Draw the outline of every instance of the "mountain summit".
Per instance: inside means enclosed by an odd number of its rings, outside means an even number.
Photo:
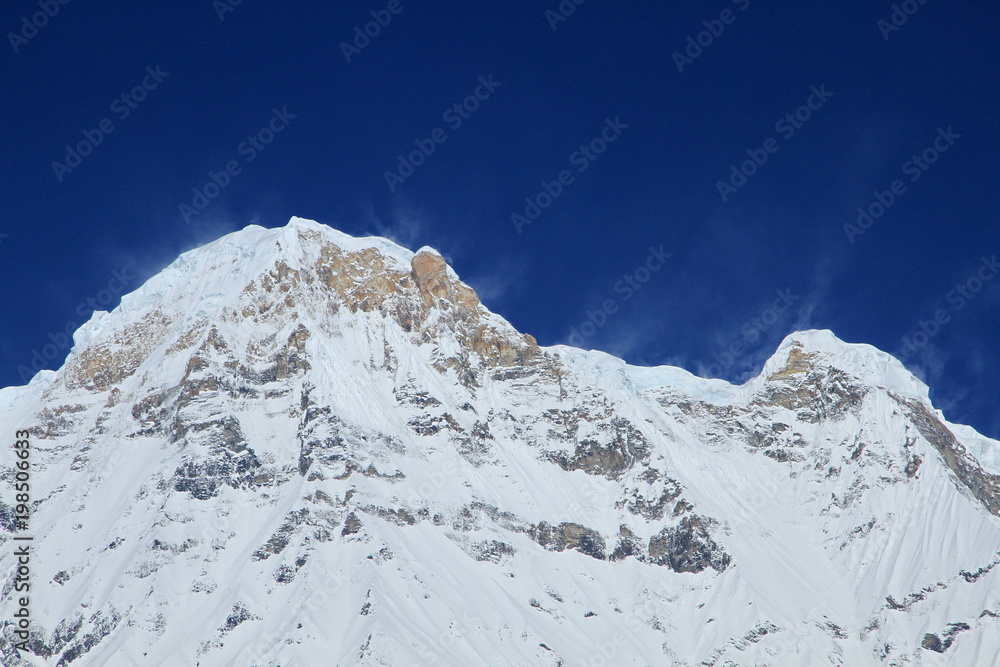
[[[27,652],[14,650],[14,624],[4,625],[3,665],[689,665],[995,665],[1000,643],[1000,443],[948,422],[930,403],[926,387],[892,357],[869,346],[845,344],[828,331],[796,332],[784,341],[758,377],[738,387],[669,367],[637,368],[605,354],[562,346],[544,347],[487,309],[433,248],[411,252],[385,239],[353,237],[296,217],[283,229],[246,228],[184,255],[107,313],[98,313],[74,335],[74,347],[60,371],[42,371],[26,386],[0,389],[2,431],[31,433],[31,628]],[[0,502],[1,568],[15,571],[15,507]],[[14,618],[19,594],[8,579],[1,598],[4,620]],[[4,482],[14,484],[13,449],[4,449]]]

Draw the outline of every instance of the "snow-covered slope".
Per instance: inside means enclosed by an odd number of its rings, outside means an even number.
[[[926,389],[893,358],[869,346],[844,344],[827,331],[798,332],[785,340],[759,377],[741,386],[696,377],[679,368],[637,368],[602,353],[539,345],[487,310],[433,249],[411,252],[383,239],[356,239],[310,221],[295,219],[282,229],[247,228],[182,256],[109,313],[100,313],[78,331],[63,369],[38,374],[28,386],[0,390],[0,432],[31,431],[32,473],[31,651],[15,653],[12,622],[18,598],[8,577],[2,596],[4,665],[996,665],[1000,659],[1000,444],[947,421],[930,404]],[[14,506],[0,503],[0,571],[14,572]],[[13,488],[13,449],[2,449],[4,489]]]

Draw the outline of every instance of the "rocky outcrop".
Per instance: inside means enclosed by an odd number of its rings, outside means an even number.
[[[604,538],[595,531],[575,523],[562,523],[557,526],[542,522],[533,528],[530,534],[532,539],[543,547],[551,551],[562,551],[570,549],[574,549],[599,560],[605,559],[605,552],[606,546]]]
[[[920,433],[940,454],[948,467],[965,487],[994,515],[1000,516],[1000,475],[991,474],[983,470],[968,454],[965,448],[945,426],[919,401],[895,398],[906,409],[913,423]],[[919,467],[919,457],[914,464]],[[917,467],[912,467],[914,475]],[[912,477],[909,467],[907,473]]]
[[[452,280],[448,274],[448,268],[444,259],[435,251],[425,247],[416,253],[411,262],[413,276],[421,295],[423,303],[427,306],[431,305],[437,299],[444,299],[461,308],[474,309],[478,307],[480,302],[478,297],[472,289],[457,280]]]
[[[559,466],[568,471],[581,470],[589,474],[602,476],[612,479],[617,479],[649,455],[650,445],[641,432],[625,419],[617,417],[607,423],[598,425],[609,434],[608,442],[602,442],[591,439],[585,439],[578,443],[571,457],[561,453],[549,455]]]
[[[712,538],[709,530],[715,523],[710,519],[694,515],[684,517],[677,526],[666,528],[649,541],[649,559],[655,564],[668,566],[676,572],[698,573],[710,568],[721,573],[730,564],[731,559]]]

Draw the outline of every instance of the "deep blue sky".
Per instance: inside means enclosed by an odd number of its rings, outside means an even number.
[[[587,0],[553,30],[545,10],[558,10],[559,1],[483,3],[400,0],[401,11],[348,63],[340,45],[390,2],[241,3],[221,17],[212,1],[69,2],[26,40],[10,38],[40,9],[36,0],[10,0],[0,12],[0,105],[0,212],[0,386],[22,383],[19,371],[72,321],[80,323],[122,268],[132,290],[186,249],[251,223],[280,227],[293,215],[315,219],[356,235],[382,233],[414,249],[425,244],[439,248],[491,308],[545,344],[564,342],[609,298],[615,311],[582,342],[640,364],[670,363],[739,381],[756,372],[784,335],[797,328],[830,328],[841,338],[894,352],[941,308],[948,319],[906,364],[931,384],[933,398],[949,417],[1000,438],[999,278],[966,299],[948,295],[1000,250],[998,166],[1000,162],[1000,11],[994,2],[928,0],[886,39],[877,22],[891,20],[892,4],[774,0],[675,2]],[[851,244],[843,227],[898,178],[905,188],[887,212]],[[510,218],[565,169],[573,180],[534,223],[517,232]],[[415,172],[391,191],[384,174],[439,127],[447,137]],[[777,152],[725,202],[716,184],[770,138]],[[178,209],[231,160],[240,172],[189,224]],[[115,128],[60,182],[52,166],[106,118]],[[250,163],[239,145],[285,108],[296,117]],[[660,247],[674,255],[633,294],[617,283]],[[934,144],[939,128],[960,135],[914,183],[908,161]],[[501,84],[460,124],[442,115],[491,76]],[[808,102],[812,85],[832,93],[791,136],[775,123]],[[601,135],[608,119],[628,125],[594,161],[572,153]],[[721,33],[679,72],[674,54],[705,30],[704,21]],[[123,118],[125,102],[112,103],[144,81],[153,89]],[[767,313],[779,289],[794,297],[786,313]],[[734,342],[743,346],[730,366],[713,365]],[[58,367],[68,349],[52,347],[47,367]]]

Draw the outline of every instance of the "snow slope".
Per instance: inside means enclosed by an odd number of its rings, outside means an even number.
[[[15,653],[11,639],[16,597],[9,579],[3,589],[3,665],[1000,665],[1000,445],[967,427],[949,424],[930,403],[926,388],[892,357],[869,346],[845,344],[826,330],[789,335],[758,377],[741,386],[696,377],[679,368],[635,368],[603,353],[539,345],[486,309],[432,248],[411,252],[384,239],[353,237],[296,217],[283,229],[247,228],[184,255],[107,313],[98,313],[78,331],[64,368],[0,392],[1,432],[32,431],[32,650]],[[0,503],[0,570],[15,570],[13,506]],[[12,449],[2,449],[4,489],[13,483]]]

